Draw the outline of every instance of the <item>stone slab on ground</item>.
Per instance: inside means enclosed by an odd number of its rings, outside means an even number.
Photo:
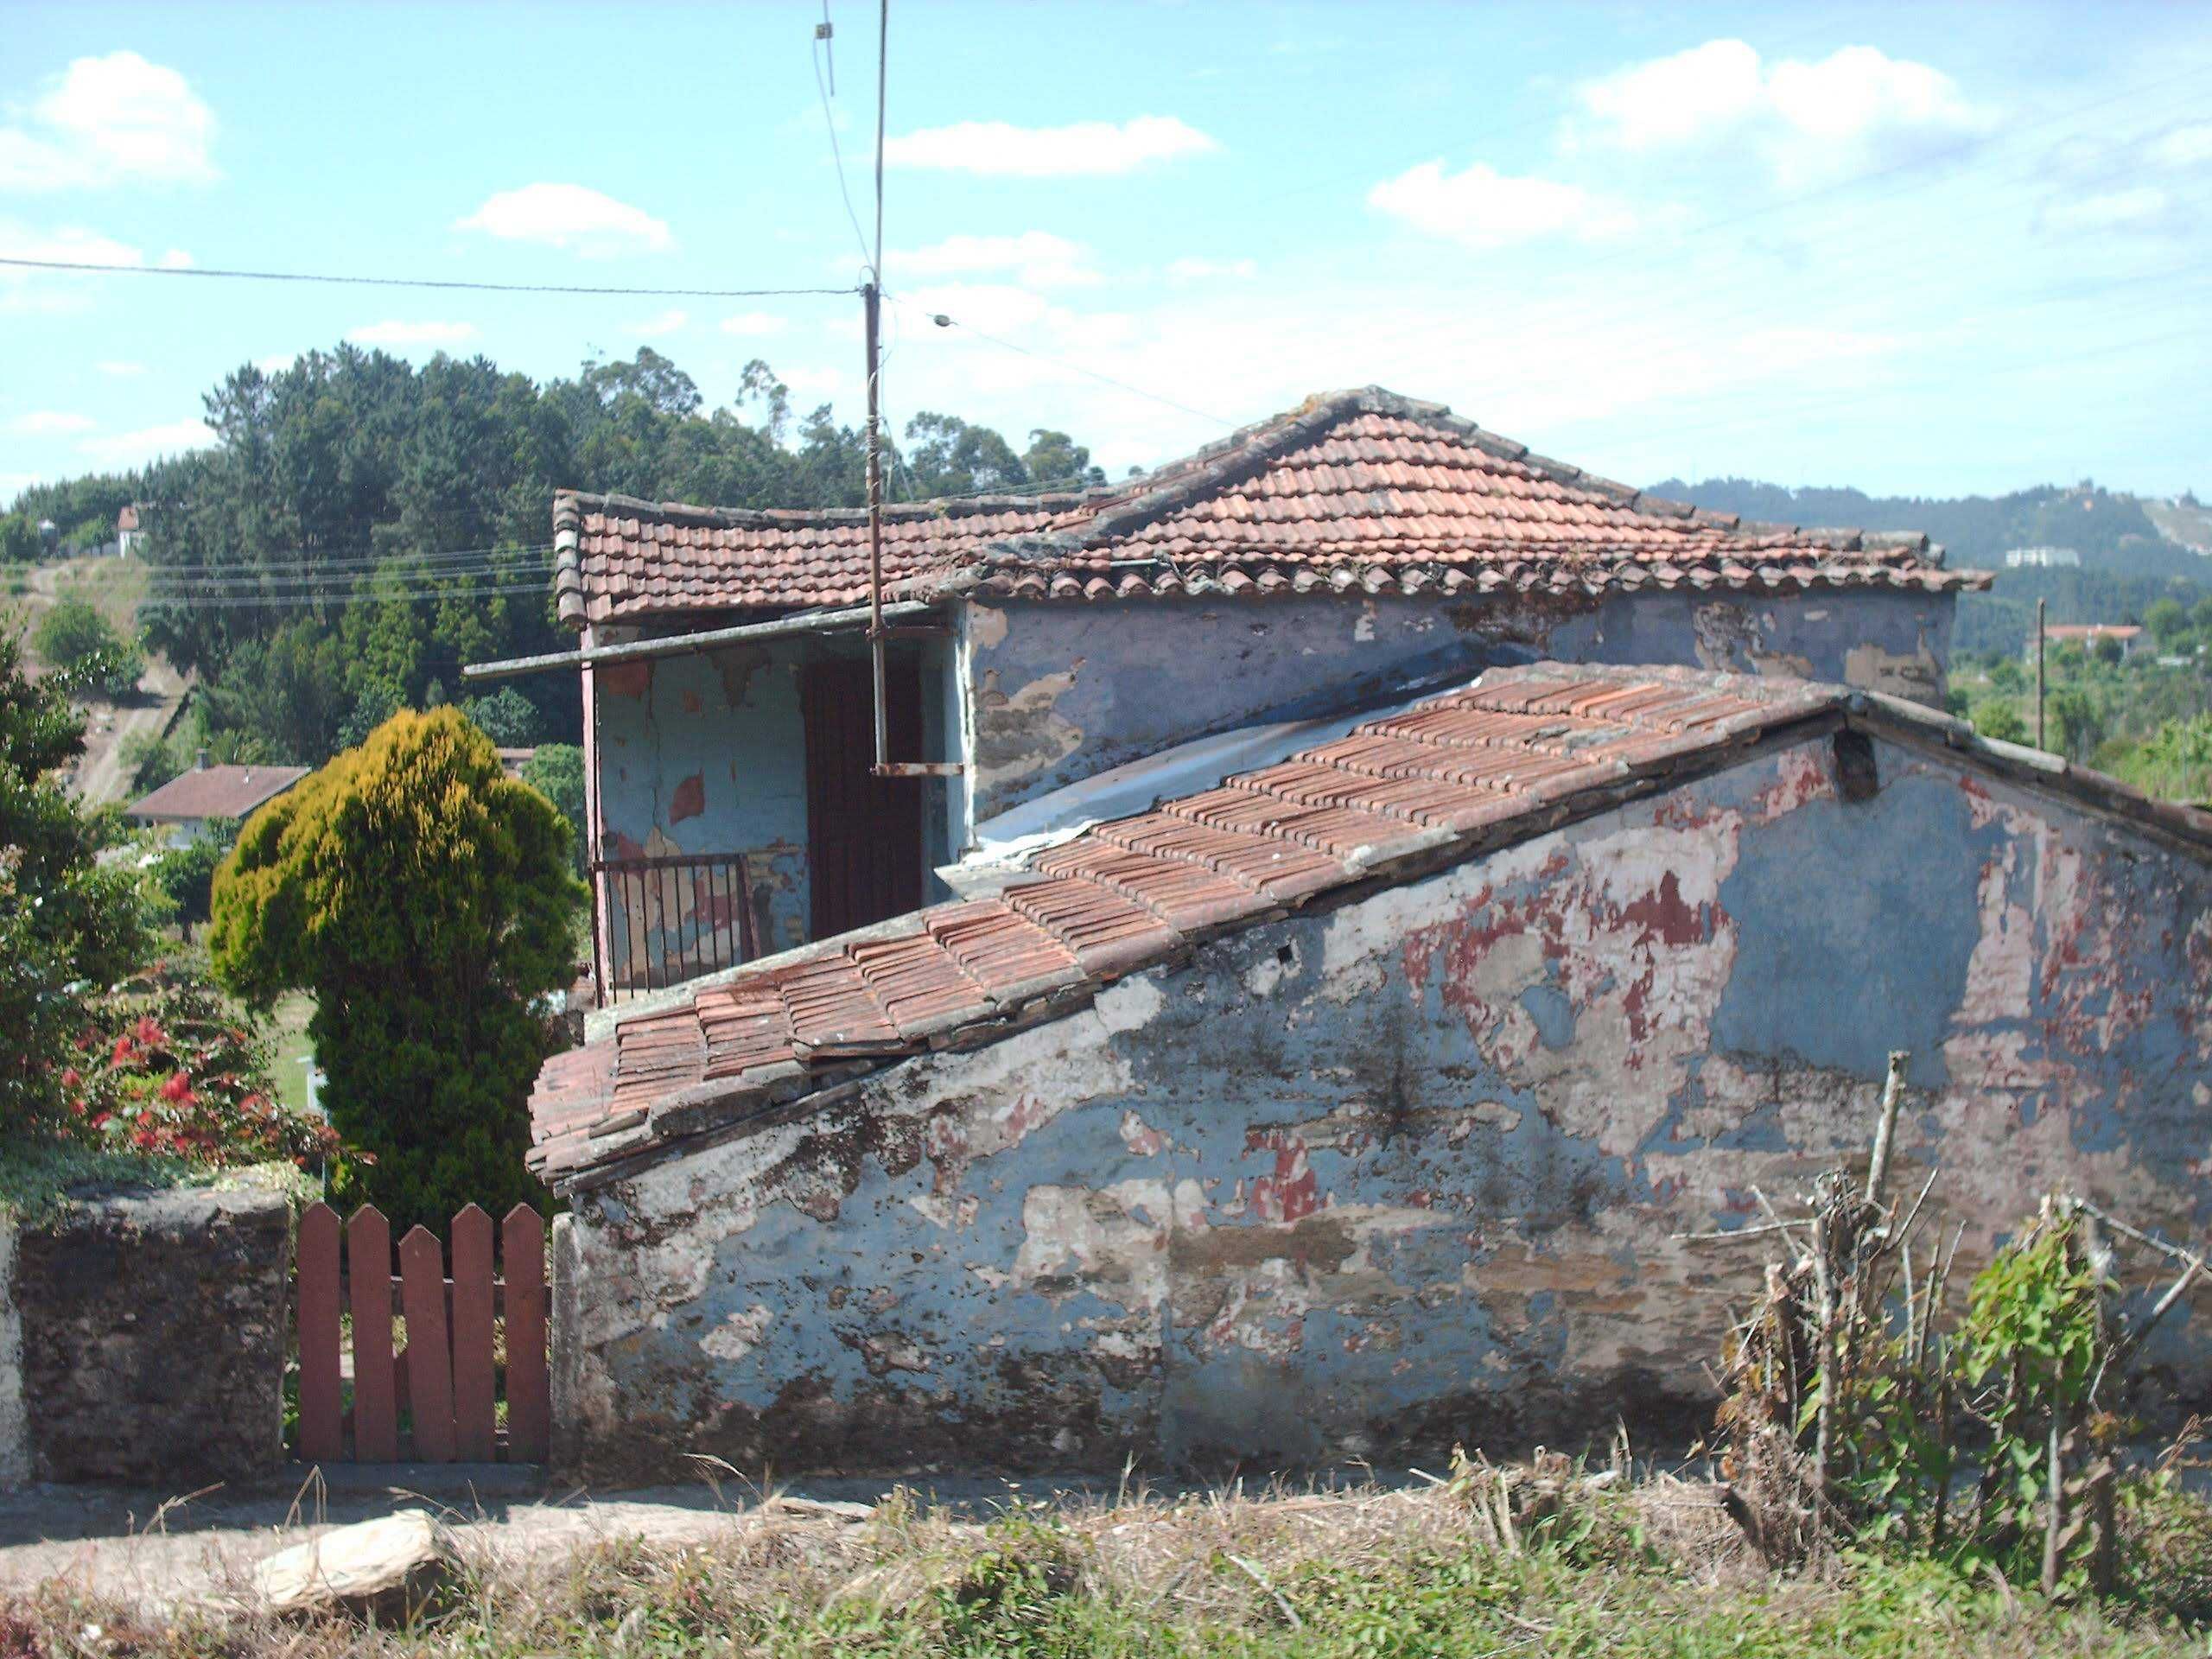
[[[411,1508],[372,1520],[328,1529],[310,1540],[277,1550],[255,1565],[251,1577],[256,1600],[280,1614],[302,1614],[341,1607],[385,1624],[404,1623],[427,1606],[448,1579],[454,1562],[443,1528],[425,1510]]]

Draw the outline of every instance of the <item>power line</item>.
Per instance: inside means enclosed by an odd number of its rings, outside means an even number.
[[[870,257],[867,239],[851,200],[836,130],[833,105],[834,63],[832,60],[829,86],[823,80],[824,60],[832,51],[828,0],[823,0],[823,22],[816,32],[811,54],[816,78],[833,157],[839,190],[863,258],[873,274],[875,262]]]
[[[798,287],[729,289],[718,289],[536,284],[323,273],[284,272],[192,266],[134,265],[40,259],[0,255],[0,266],[63,271],[196,277],[318,284],[517,293],[637,297],[747,298],[814,296],[847,296],[858,290],[851,287]]]
[[[1076,363],[990,334],[944,313],[923,313],[940,327],[960,327],[964,333],[1002,348],[1088,377],[1135,396],[1233,430],[1237,423]],[[887,295],[896,304],[910,304],[895,295]]]

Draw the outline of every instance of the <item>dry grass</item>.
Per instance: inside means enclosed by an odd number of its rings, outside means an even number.
[[[1967,1584],[1928,1566],[1858,1559],[1821,1582],[1777,1580],[1758,1566],[1707,1484],[1662,1476],[1636,1481],[1552,1460],[1529,1470],[1472,1466],[1410,1489],[1225,1491],[1169,1497],[1132,1490],[1109,1499],[1008,1500],[984,1516],[925,1507],[901,1491],[871,1510],[773,1499],[717,1522],[709,1536],[677,1545],[609,1536],[525,1558],[502,1546],[493,1529],[459,1528],[460,1567],[443,1601],[404,1630],[379,1630],[346,1617],[289,1623],[253,1611],[241,1578],[217,1605],[151,1624],[79,1599],[57,1584],[0,1609],[0,1656],[222,1655],[247,1659],[337,1659],[359,1656],[801,1654],[1187,1655],[1441,1654],[1482,1659],[1555,1653],[1705,1655],[2201,1653],[2204,1641],[2148,1607],[2063,1610],[2001,1586]]]

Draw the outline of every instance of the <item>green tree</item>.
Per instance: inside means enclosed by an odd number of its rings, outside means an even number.
[[[206,823],[200,833],[182,846],[165,849],[151,866],[154,882],[172,906],[175,918],[189,938],[191,927],[209,920],[213,878],[236,840],[239,825],[229,820],[215,820]]]
[[[939,412],[922,411],[908,423],[905,434],[913,445],[904,458],[917,495],[923,499],[1011,490],[1029,483],[1031,474],[1000,433]]]
[[[426,715],[404,712],[251,817],[214,880],[210,952],[219,976],[235,992],[263,1007],[289,988],[311,991],[318,1005],[308,1030],[327,1079],[323,1096],[339,1134],[375,1159],[346,1196],[376,1201],[399,1227],[420,1222],[439,1228],[469,1201],[497,1211],[543,1194],[524,1169],[527,1090],[551,1043],[537,1000],[571,982],[570,919],[583,892],[569,871],[567,827],[542,795],[503,774],[493,743],[450,707]]]
[[[534,704],[513,686],[505,686],[489,695],[467,700],[461,705],[464,713],[499,746],[512,747],[535,747],[543,736],[543,719]]]
[[[570,845],[574,868],[580,878],[586,876],[588,847],[585,820],[586,791],[582,748],[573,744],[542,744],[522,769],[522,780],[544,796],[569,823],[571,831]]]
[[[58,599],[36,622],[32,637],[34,648],[49,666],[73,671],[79,683],[111,699],[129,694],[144,671],[144,655],[136,644],[124,639],[89,602],[73,595]]]
[[[86,812],[64,790],[54,771],[83,752],[84,719],[68,705],[66,674],[32,682],[23,671],[19,641],[11,631],[0,628],[0,1132],[19,1132],[48,1122],[62,1106],[61,1070],[69,1044],[86,1026],[88,997],[123,977],[144,961],[150,942],[147,903],[136,874],[125,866],[100,866],[97,855],[120,839],[113,816]]]
[[[2144,610],[2144,621],[2160,647],[2170,646],[2189,630],[2189,614],[2183,606],[2173,596],[2164,596],[2154,601]]]
[[[2081,685],[2062,685],[2049,695],[2049,714],[2056,727],[2056,751],[2076,763],[2087,763],[2104,741],[2109,730],[2109,721],[2103,706],[2096,697]]]
[[[1973,713],[1973,724],[1979,735],[1993,740],[2014,743],[2025,743],[2029,737],[2028,728],[2016,705],[2009,700],[1992,699],[1979,705]]]
[[[1029,445],[1021,459],[1031,485],[1071,490],[1105,483],[1103,470],[1092,463],[1089,448],[1077,444],[1068,434],[1046,429],[1033,429],[1029,435]]]

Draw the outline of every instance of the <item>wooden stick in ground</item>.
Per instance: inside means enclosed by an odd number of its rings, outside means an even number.
[[[2061,1535],[2064,1517],[2063,1471],[2062,1456],[2064,1412],[2055,1408],[2049,1432],[2047,1471],[2048,1493],[2045,1532],[2041,1568],[2041,1587],[2046,1598],[2055,1594],[2058,1582],[2061,1555]]]
[[[1906,1068],[1910,1058],[1910,1051],[1893,1051],[1890,1053],[1879,1117],[1865,1192],[1866,1204],[1879,1206],[1888,1179],[1893,1149],[1895,1132],[1901,1105]]]

